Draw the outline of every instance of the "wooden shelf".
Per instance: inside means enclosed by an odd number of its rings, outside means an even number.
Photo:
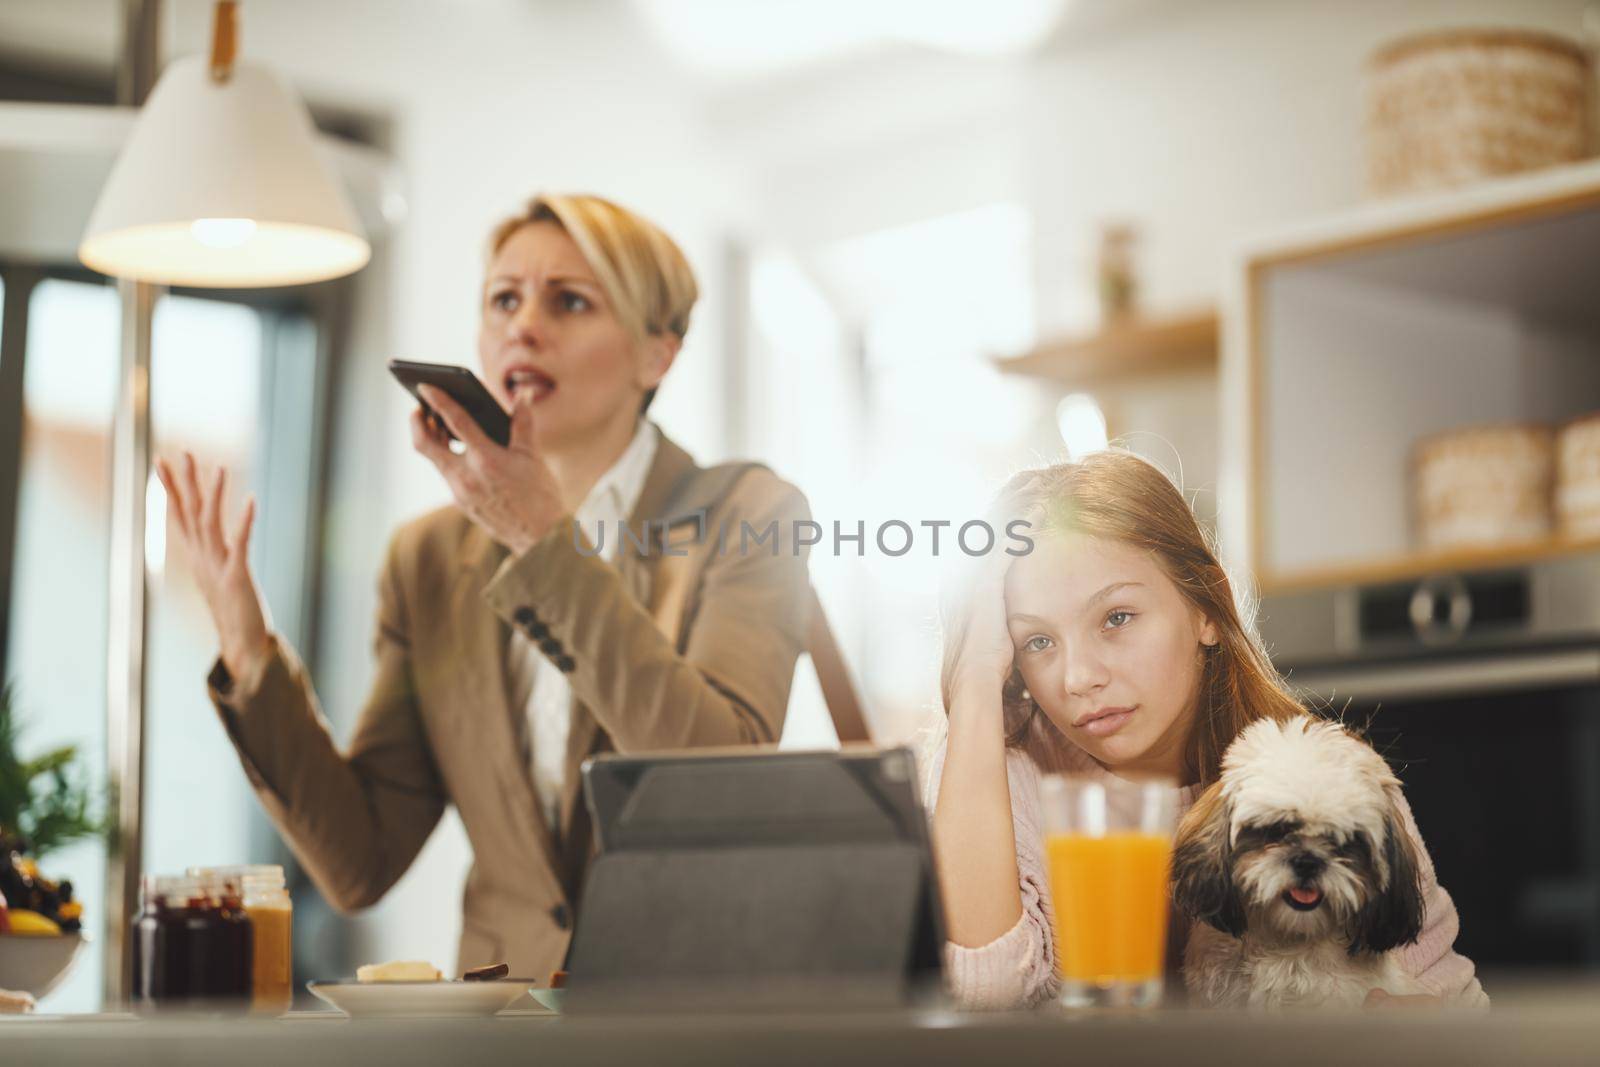
[[[1265,572],[1258,577],[1262,593],[1280,593],[1406,581],[1433,575],[1516,567],[1536,562],[1600,550],[1600,537],[1554,537],[1511,543],[1499,546],[1415,552],[1400,556],[1321,567]]]
[[[1592,354],[1599,336],[1591,280],[1600,268],[1600,159],[1374,204],[1238,244],[1228,323],[1227,376],[1243,416],[1222,425],[1223,452],[1241,458],[1237,495],[1223,507],[1226,553],[1245,561],[1267,595],[1412,580],[1431,574],[1518,567],[1558,558],[1600,555],[1600,539],[1559,536],[1497,547],[1443,552],[1383,551],[1410,529],[1414,494],[1410,460],[1417,439],[1448,429],[1497,422],[1559,423],[1600,406],[1600,380],[1577,354]],[[1497,339],[1472,323],[1520,324]]]
[[[1082,387],[1186,370],[1208,369],[1216,365],[1219,331],[1217,314],[1207,310],[1187,314],[1158,317],[1136,317],[1112,325],[1095,334],[1052,341],[1024,354],[998,360],[999,367],[1006,372],[1048,379],[1059,384]]]

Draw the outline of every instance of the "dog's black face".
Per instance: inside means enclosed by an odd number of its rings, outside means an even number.
[[[1251,825],[1240,828],[1234,846],[1235,854],[1266,853],[1275,849],[1295,880],[1281,894],[1282,902],[1292,910],[1308,913],[1321,908],[1326,897],[1319,879],[1329,865],[1329,849],[1324,841],[1303,833],[1303,823],[1298,819],[1288,819],[1266,825]],[[1332,851],[1367,852],[1364,836],[1358,834],[1345,846],[1336,846]]]
[[[1317,941],[1348,934],[1365,901],[1377,892],[1384,876],[1373,864],[1368,835],[1360,829],[1322,827],[1294,816],[1241,825],[1234,836],[1232,879],[1243,899],[1249,927],[1275,939]]]
[[[1292,944],[1337,939],[1353,953],[1382,952],[1416,939],[1421,930],[1422,904],[1415,857],[1408,837],[1391,810],[1376,827],[1308,821],[1295,812],[1275,812],[1259,804],[1237,804],[1223,799],[1220,784],[1203,796],[1180,829],[1173,857],[1173,898],[1183,912],[1236,937],[1249,936],[1267,943]],[[1237,811],[1248,805],[1253,817],[1240,821]]]

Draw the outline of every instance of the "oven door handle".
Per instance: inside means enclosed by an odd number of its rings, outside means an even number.
[[[1600,649],[1585,648],[1499,655],[1489,659],[1386,665],[1355,665],[1288,672],[1287,679],[1292,688],[1337,706],[1348,700],[1367,703],[1485,694],[1508,690],[1545,688],[1600,680]]]

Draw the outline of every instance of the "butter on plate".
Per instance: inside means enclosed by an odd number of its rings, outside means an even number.
[[[443,977],[441,972],[430,963],[423,961],[395,961],[376,964],[361,965],[357,970],[357,981],[363,983],[400,982],[425,982],[440,981]]]

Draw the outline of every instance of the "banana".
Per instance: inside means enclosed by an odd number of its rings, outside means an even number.
[[[59,936],[61,932],[60,926],[50,919],[36,912],[24,909],[13,909],[9,912],[10,930],[11,934],[25,936]]]

